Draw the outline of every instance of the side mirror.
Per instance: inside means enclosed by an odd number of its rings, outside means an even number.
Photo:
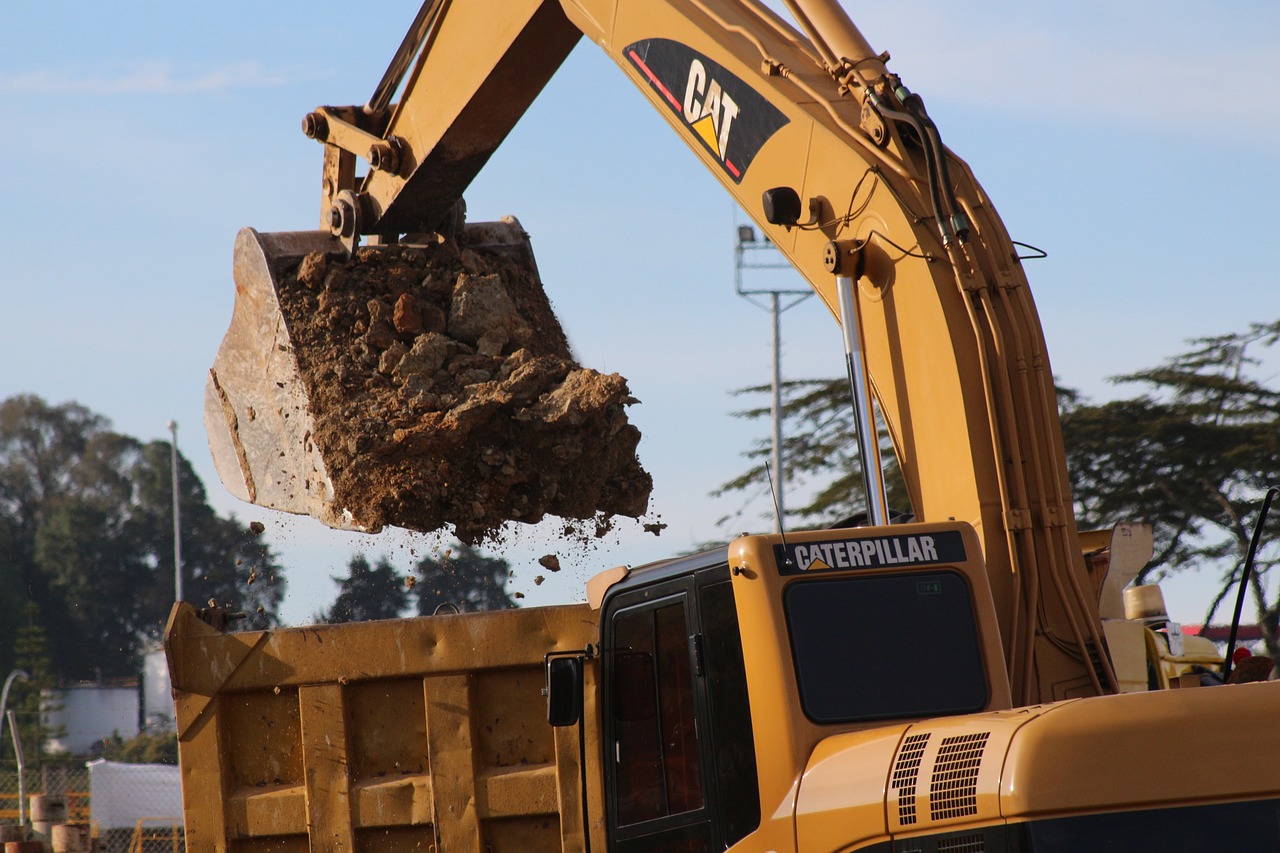
[[[548,660],[546,672],[547,714],[548,723],[554,727],[562,727],[576,724],[579,720],[583,694],[583,678],[582,659],[578,657],[555,657]]]
[[[762,206],[765,218],[770,224],[791,227],[798,224],[801,213],[801,201],[797,192],[790,187],[782,186],[765,190],[762,195]]]

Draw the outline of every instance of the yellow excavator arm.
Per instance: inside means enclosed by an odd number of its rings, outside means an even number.
[[[963,162],[945,149],[919,98],[905,89],[833,0],[784,0],[799,30],[754,0],[505,0],[500,5],[466,0],[427,0],[370,103],[361,107],[322,107],[305,117],[304,131],[325,144],[321,227],[351,246],[367,235],[375,242],[457,227],[462,193],[584,34],[606,52],[842,321],[897,454],[917,520],[970,522],[983,542],[1015,705],[1115,691],[1093,592],[1078,545],[1052,376],[1039,321],[1016,250],[994,208]],[[356,175],[357,157],[369,163],[367,175]]]

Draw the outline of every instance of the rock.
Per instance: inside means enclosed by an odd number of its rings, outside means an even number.
[[[299,267],[297,275],[300,282],[310,289],[315,290],[324,285],[327,263],[327,258],[324,252],[311,252],[304,258]]]
[[[398,340],[391,322],[392,312],[389,306],[378,298],[367,301],[369,320],[365,337],[369,345],[377,350],[384,350]]]
[[[453,343],[447,336],[436,333],[425,333],[416,338],[412,347],[400,361],[395,371],[396,377],[402,379],[410,374],[433,375],[441,368],[453,348]]]
[[[394,341],[380,356],[378,368],[379,372],[385,375],[393,374],[409,351],[400,341]]]
[[[491,535],[508,521],[536,522],[548,514],[576,520],[645,513],[652,483],[635,456],[640,432],[628,423],[624,408],[633,401],[624,378],[579,367],[536,275],[500,250],[468,245],[460,237],[460,249],[450,245],[360,247],[349,261],[306,262],[279,282],[281,304],[315,423],[313,439],[332,478],[335,499],[360,525],[373,529],[389,525],[430,532],[452,524],[456,536],[471,545]],[[323,280],[324,291],[314,293],[314,283]]]
[[[500,355],[511,341],[517,344],[527,343],[532,331],[520,315],[500,276],[496,275],[477,276],[464,274],[459,277],[454,290],[447,323],[447,331],[451,336],[475,345],[481,354]]]
[[[393,325],[396,332],[402,335],[415,335],[423,330],[423,322],[422,313],[418,307],[416,299],[408,293],[402,293],[396,301],[393,310]]]

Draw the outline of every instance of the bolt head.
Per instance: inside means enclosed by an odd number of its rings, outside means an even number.
[[[824,266],[828,272],[834,273],[838,271],[840,267],[840,248],[834,241],[826,244],[823,253],[823,260]]]
[[[327,121],[324,116],[317,112],[312,112],[305,115],[302,124],[302,129],[305,135],[309,138],[323,140],[327,138],[328,132]]]

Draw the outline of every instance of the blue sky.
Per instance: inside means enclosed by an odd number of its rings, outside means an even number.
[[[231,313],[231,244],[240,226],[292,231],[316,227],[321,148],[298,131],[301,116],[318,104],[364,103],[417,9],[411,1],[359,8],[338,2],[88,3],[10,1],[0,4],[0,188],[4,202],[0,217],[0,397],[31,391],[54,403],[75,399],[110,418],[117,429],[144,439],[165,438],[170,418],[218,509],[263,522],[291,577],[285,618],[301,622],[334,595],[328,576],[341,573],[353,550],[388,554],[401,568],[447,541],[395,532],[374,538],[331,533],[314,521],[278,515],[233,500],[218,483],[205,447],[201,418],[204,377]],[[1098,399],[1116,393],[1105,377],[1157,363],[1193,336],[1227,333],[1280,314],[1272,258],[1280,182],[1280,7],[1268,2],[953,3],[912,0],[850,9],[867,38],[927,103],[949,146],[969,161],[1015,238],[1045,248],[1050,257],[1027,265],[1058,377]],[[734,204],[603,55],[586,43],[578,48],[467,195],[473,221],[514,213],[531,233],[543,277],[582,363],[627,376],[642,404],[631,411],[645,435],[639,453],[657,481],[653,509],[670,527],[657,539],[631,524],[587,553],[560,548],[544,532],[520,533],[507,545],[519,588],[531,603],[578,600],[584,579],[607,566],[658,559],[728,533],[715,522],[738,505],[706,494],[742,468],[741,454],[767,427],[734,420],[730,389],[768,381],[768,316],[733,295]],[[842,369],[839,332],[814,299],[784,315],[784,373],[790,377],[837,375]],[[1183,581],[1166,587],[1176,618],[1199,622],[1202,586]],[[535,587],[537,555],[560,552],[566,571]],[[766,530],[768,507],[760,501],[739,526]]]

